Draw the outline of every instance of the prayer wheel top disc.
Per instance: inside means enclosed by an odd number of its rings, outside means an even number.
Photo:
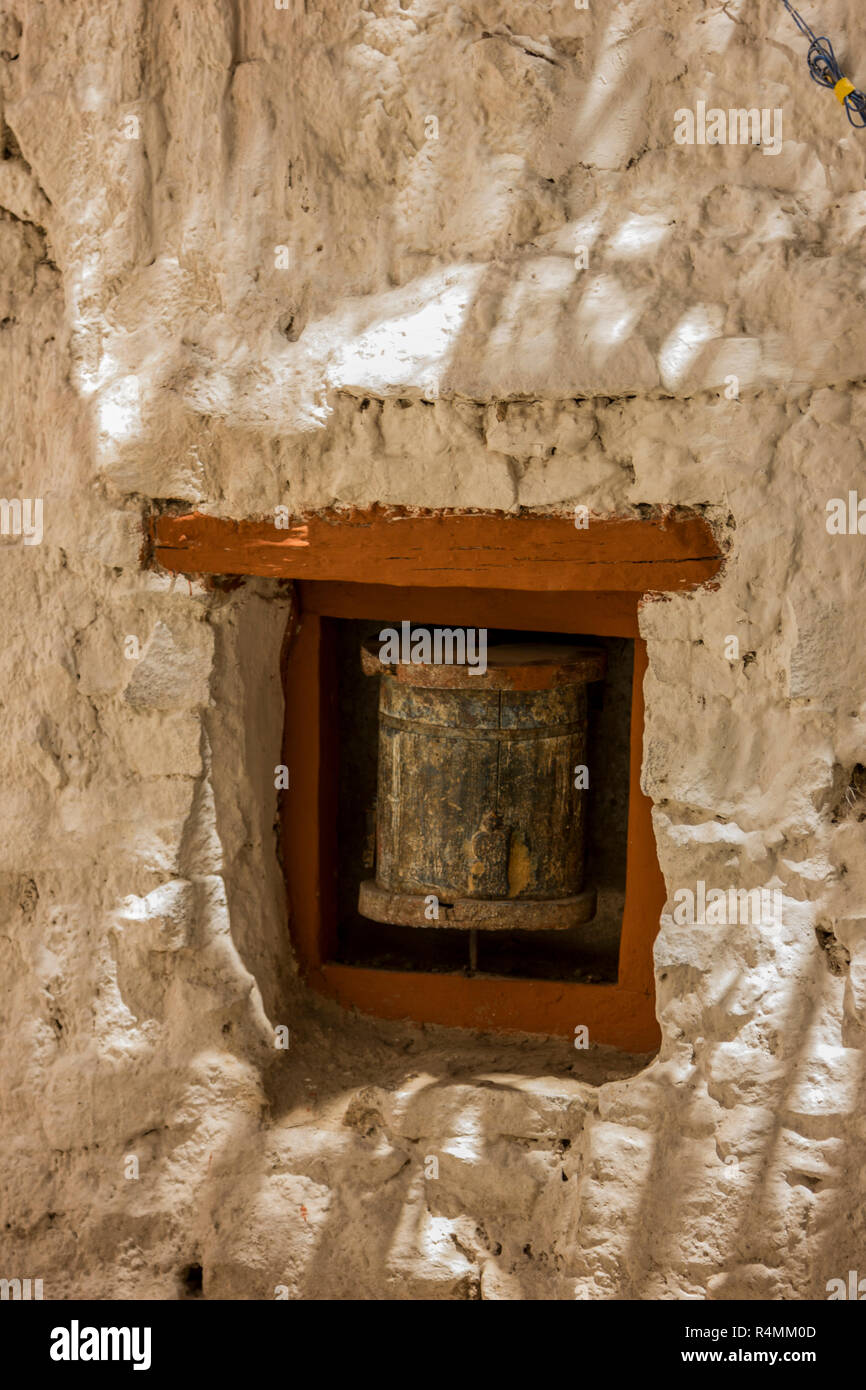
[[[428,630],[416,629],[411,636],[406,632],[384,640],[370,639],[362,645],[362,666],[366,675],[386,674],[401,684],[427,688],[509,691],[538,691],[601,680],[605,673],[605,652],[597,648],[549,643],[500,644],[487,646],[479,645],[479,629],[439,629]]]

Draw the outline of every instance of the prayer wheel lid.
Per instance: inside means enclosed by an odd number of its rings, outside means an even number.
[[[384,661],[380,658],[381,642],[374,638],[362,643],[362,668],[367,675],[384,674],[404,685],[430,688],[480,690],[540,691],[575,684],[582,684],[604,678],[606,663],[605,652],[600,648],[549,643],[498,644],[488,646],[486,654],[486,669],[482,671],[477,647],[470,647],[474,660],[471,664],[456,664],[443,661]]]

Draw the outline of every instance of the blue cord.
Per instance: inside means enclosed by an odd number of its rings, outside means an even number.
[[[818,84],[831,89],[836,89],[840,82],[846,81],[836,58],[831,42],[825,37],[817,37],[806,22],[788,0],[781,0],[801,31],[810,41],[807,60],[811,77]],[[866,95],[855,88],[851,88],[845,95],[836,94],[844,105],[851,125],[860,128],[866,128]]]

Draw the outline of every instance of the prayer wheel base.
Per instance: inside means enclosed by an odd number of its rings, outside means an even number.
[[[374,880],[365,880],[360,885],[358,911],[363,916],[382,923],[427,928],[450,928],[492,931],[530,931],[567,930],[591,921],[596,911],[596,893],[592,889],[573,896],[556,899],[460,899],[432,902],[433,895],[417,895],[390,891]]]

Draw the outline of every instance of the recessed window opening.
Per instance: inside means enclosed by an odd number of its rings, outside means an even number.
[[[667,894],[655,846],[651,804],[641,787],[647,645],[640,635],[640,606],[712,581],[725,559],[707,521],[696,513],[661,507],[622,517],[484,513],[375,507],[359,510],[341,508],[297,517],[288,532],[269,521],[163,514],[152,522],[155,558],[170,572],[219,576],[252,574],[293,580],[295,592],[282,669],[285,706],[279,788],[280,850],[287,888],[288,926],[302,976],[312,990],[367,1015],[463,1028],[567,1036],[636,1051],[650,1050],[660,1039],[654,1003],[653,943]],[[460,832],[473,854],[462,878],[466,899],[455,898],[435,932],[417,922],[421,882],[410,860],[379,882],[373,802],[378,793],[376,696],[358,661],[362,638],[408,618],[416,624],[487,629],[489,638],[543,640],[551,648],[590,643],[598,655],[545,658],[550,691],[584,682],[584,696],[563,712],[547,748],[556,796],[537,790],[538,825],[568,824],[557,799],[570,786],[556,740],[584,739],[589,785],[581,792],[584,878],[579,878],[574,844],[559,857],[533,854],[531,814],[509,825],[497,799]],[[514,728],[532,745],[532,714],[510,706],[503,690],[498,709],[516,717],[477,723],[478,742],[499,742],[504,761],[518,768],[522,760],[501,736]],[[446,821],[461,814],[463,794],[442,800],[441,823],[424,812],[421,834],[441,846]],[[510,910],[504,930],[491,930],[490,905],[500,902],[503,873],[510,894],[531,909],[528,918]],[[539,688],[515,670],[514,691]],[[467,739],[467,765],[484,760]],[[568,920],[550,923],[551,899]],[[426,682],[447,693],[448,679]],[[406,797],[407,823],[417,798]],[[404,710],[389,713],[399,727]]]

